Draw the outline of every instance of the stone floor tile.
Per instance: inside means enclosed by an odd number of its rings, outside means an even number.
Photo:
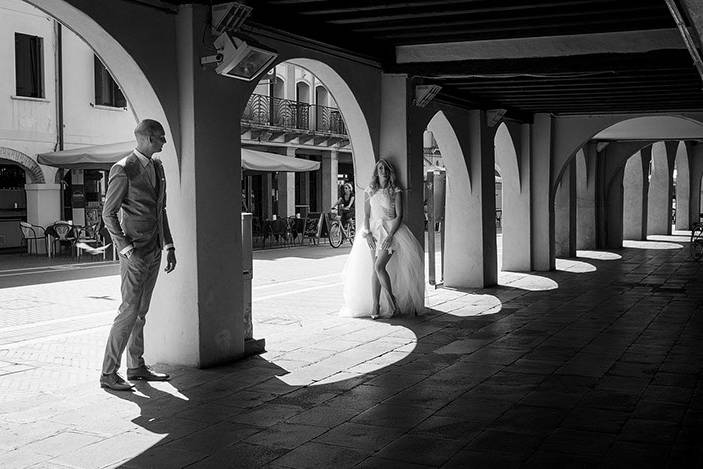
[[[490,424],[489,429],[501,431],[539,435],[545,435],[555,430],[560,424],[566,415],[566,411],[559,409],[554,409],[521,405],[517,405],[509,409],[500,417]]]
[[[0,453],[0,467],[11,468],[23,468],[27,467],[50,460],[51,456],[44,454],[33,453],[23,449],[18,450],[13,450]]]
[[[600,457],[606,454],[610,447],[615,441],[615,436],[612,434],[591,432],[562,428],[549,435],[542,443],[539,449],[546,452],[553,453],[563,453],[573,455],[577,455],[595,457]]]
[[[585,407],[577,407],[567,415],[562,423],[562,427],[597,432],[601,432],[618,434],[631,414],[630,413],[616,410],[587,408]]]
[[[600,465],[601,460],[593,457],[572,454],[568,454],[561,452],[550,452],[540,450],[533,455],[522,467],[532,469],[542,469],[546,468],[565,469],[591,469]]]
[[[42,440],[36,441],[25,446],[24,450],[40,454],[45,454],[51,456],[56,456],[78,450],[83,447],[101,441],[103,438],[94,435],[90,435],[71,431],[66,431],[53,435]]]
[[[295,469],[313,469],[330,468],[341,469],[354,467],[369,456],[369,452],[312,442],[309,442],[291,451],[275,460],[274,464]]]
[[[185,467],[191,467],[191,465],[205,458],[207,456],[201,452],[194,452],[187,449],[173,448],[164,449],[156,446],[120,464],[119,467],[126,469],[141,469],[145,468],[154,469],[169,469]]]
[[[403,432],[403,430],[395,428],[361,424],[348,422],[338,426],[315,438],[314,442],[357,449],[370,452],[377,451],[385,446],[400,436]]]
[[[637,418],[651,420],[658,420],[675,423],[680,423],[686,413],[687,408],[685,405],[665,402],[641,400],[635,409],[633,416]]]
[[[668,454],[671,449],[667,446],[621,441],[616,441],[604,458],[604,467],[611,469],[630,467],[665,467]]]
[[[474,421],[479,421],[489,423],[497,418],[514,404],[505,400],[487,397],[483,394],[480,395],[469,392],[454,401],[438,411],[436,414],[442,416],[458,418]]]
[[[531,435],[511,432],[487,430],[482,433],[472,440],[466,448],[474,451],[506,454],[525,461],[535,450],[539,445],[543,438],[542,436]]]
[[[263,428],[240,423],[230,422],[221,422],[180,438],[173,438],[170,442],[160,445],[166,448],[174,448],[187,449],[205,456],[219,449],[233,444],[245,439],[250,436],[263,430]]]
[[[584,394],[580,393],[570,393],[551,391],[546,391],[537,389],[531,392],[520,401],[520,404],[532,406],[553,408],[568,409],[575,407],[579,402]]]
[[[84,447],[80,451],[76,451],[60,455],[52,460],[57,463],[75,467],[85,467],[90,468],[121,464],[131,459],[136,455],[149,451],[159,440],[161,436],[149,436],[129,431],[121,434]]]
[[[424,469],[432,467],[432,466],[423,465],[414,463],[387,459],[373,456],[366,459],[356,466],[354,468],[363,469],[386,469],[390,468],[397,469]]]
[[[294,424],[284,422],[269,427],[264,430],[253,434],[243,441],[253,444],[275,448],[293,449],[310,440],[311,440],[325,432],[325,429],[317,426]]]
[[[665,386],[652,384],[647,387],[643,394],[643,399],[657,401],[673,403],[687,404],[693,394],[691,389],[687,387],[675,386]]]
[[[331,428],[341,424],[349,420],[360,413],[361,409],[346,408],[342,406],[332,405],[322,405],[300,413],[286,420],[288,423],[310,425],[321,427]]]
[[[449,417],[438,415],[432,415],[410,431],[411,434],[417,433],[429,436],[468,442],[476,436],[485,426],[485,422],[468,420],[460,418]]]
[[[287,449],[256,445],[245,442],[241,442],[230,446],[224,447],[214,452],[206,457],[191,465],[187,466],[190,469],[209,469],[213,468],[222,469],[257,468],[262,467],[283,455],[289,452]]]
[[[441,467],[445,469],[465,469],[470,468],[493,469],[510,469],[522,467],[522,459],[514,457],[507,453],[482,452],[473,450],[461,450],[454,455],[449,461]]]
[[[237,414],[228,418],[229,421],[260,427],[267,427],[288,419],[303,412],[304,408],[294,405],[285,405],[281,404],[277,405],[272,404],[257,408]]]
[[[625,411],[630,412],[634,409],[639,399],[639,395],[617,391],[605,390],[595,390],[589,392],[584,396],[580,405],[587,407]]]
[[[646,443],[665,444],[673,444],[679,431],[679,426],[675,423],[658,420],[649,420],[633,418],[627,421],[618,438],[620,440]]]
[[[351,420],[354,423],[395,428],[406,430],[414,427],[434,413],[432,410],[419,407],[399,405],[394,405],[381,403],[359,414]]]
[[[399,438],[381,450],[378,454],[379,457],[388,459],[421,464],[432,466],[439,466],[446,462],[458,451],[465,445],[465,442],[411,434]]]

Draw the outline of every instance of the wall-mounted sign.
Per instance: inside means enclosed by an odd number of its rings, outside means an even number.
[[[71,204],[73,209],[78,209],[85,208],[85,202],[84,185],[80,184],[72,184],[72,191]]]

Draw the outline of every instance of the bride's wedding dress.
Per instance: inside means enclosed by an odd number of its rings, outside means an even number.
[[[376,242],[376,253],[372,253],[360,229],[356,235],[353,246],[342,273],[344,285],[343,291],[344,303],[341,314],[345,316],[357,317],[370,316],[372,312],[372,289],[373,263],[375,254],[381,251],[381,247],[388,233],[391,221],[395,218],[395,193],[386,189],[380,189],[374,192],[367,188],[370,199],[369,229]],[[392,289],[401,314],[421,313],[424,309],[424,282],[423,248],[406,225],[402,223],[394,235],[390,249],[393,253],[386,268],[391,280]],[[386,291],[382,288],[379,313],[381,317],[390,317],[393,313],[392,303]]]

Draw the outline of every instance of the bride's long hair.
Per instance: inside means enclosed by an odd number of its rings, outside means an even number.
[[[378,174],[378,168],[381,166],[385,166],[388,172],[388,187],[391,191],[395,191],[398,186],[396,179],[396,172],[394,167],[390,161],[383,159],[381,159],[375,164],[369,187],[374,193],[381,188],[379,179]]]

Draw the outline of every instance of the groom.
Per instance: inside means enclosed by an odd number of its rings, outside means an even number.
[[[106,226],[120,254],[122,304],[112,326],[106,346],[100,382],[101,387],[119,391],[130,390],[133,386],[117,373],[123,352],[127,347],[127,379],[134,380],[164,381],[170,379],[167,374],[156,372],[147,367],[142,356],[144,351],[143,332],[146,316],[157,277],[163,248],[167,251],[166,273],[175,270],[176,259],[166,211],[166,192],[164,171],[161,161],[151,157],[160,151],[166,142],[164,129],[160,123],[154,120],[147,119],[140,122],[134,131],[138,147],[129,155],[115,164],[110,170],[109,183],[102,215]],[[121,209],[121,221],[117,216]]]

